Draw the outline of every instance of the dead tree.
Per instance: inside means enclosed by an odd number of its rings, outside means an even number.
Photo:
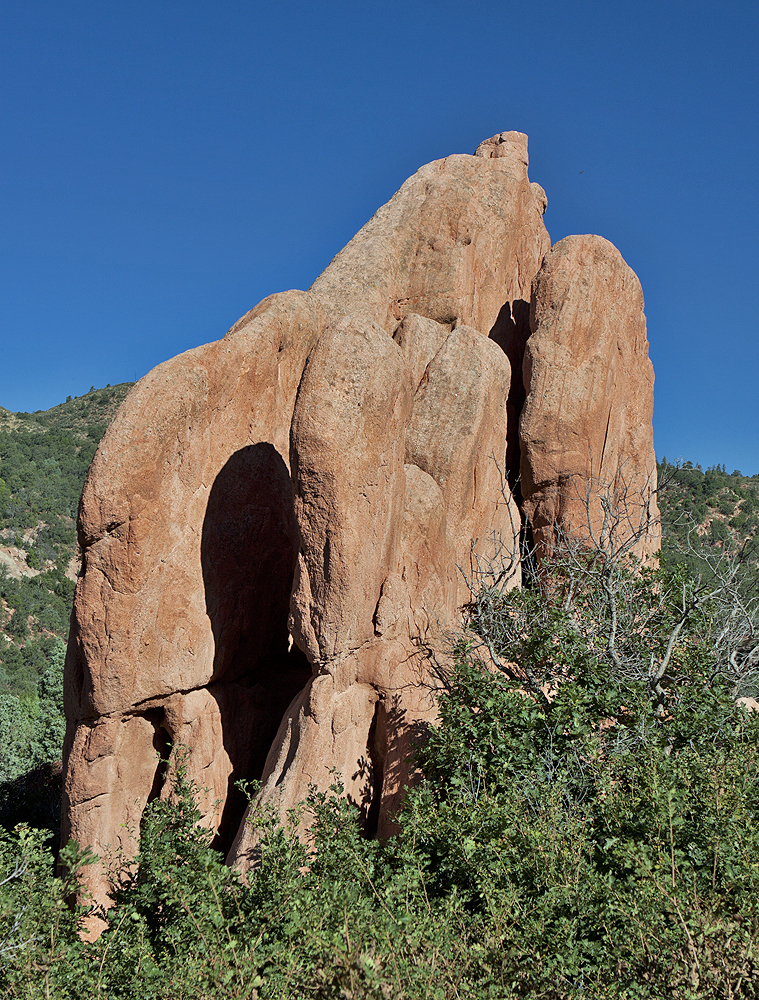
[[[468,585],[472,597],[467,609],[466,633],[471,653],[493,665],[537,697],[547,697],[573,670],[569,647],[579,647],[602,667],[609,682],[623,687],[644,684],[656,717],[662,718],[679,694],[679,683],[688,662],[698,655],[704,684],[727,683],[734,698],[751,691],[751,683],[759,677],[759,600],[746,546],[724,544],[719,550],[705,544],[696,531],[689,532],[681,553],[701,568],[693,575],[683,565],[664,571],[656,558],[638,558],[657,529],[652,516],[656,490],[645,486],[635,492],[620,486],[619,479],[610,485],[591,480],[564,484],[571,493],[573,521],[551,526],[550,545],[521,551],[523,574],[532,580],[532,588],[507,592],[518,556],[513,546],[492,544],[488,558],[476,557]]]

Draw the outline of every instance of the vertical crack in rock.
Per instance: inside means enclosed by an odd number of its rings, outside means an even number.
[[[145,718],[154,726],[154,732],[152,744],[156,759],[156,766],[152,785],[146,801],[149,803],[159,797],[164,786],[168,765],[168,760],[171,748],[170,736],[163,726],[163,719],[164,713],[160,708],[146,713]]]
[[[530,332],[529,317],[529,301],[518,299],[513,302],[506,302],[501,309],[497,319],[488,336],[502,349],[509,361],[511,372],[508,400],[508,423],[506,457],[506,471],[509,484],[521,508],[521,492],[519,488],[520,458],[519,418],[523,409],[526,397],[526,393],[522,371],[525,349]]]

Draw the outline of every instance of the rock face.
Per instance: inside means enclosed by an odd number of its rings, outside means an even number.
[[[540,525],[554,511],[564,516],[554,485],[569,473],[594,471],[585,454],[599,455],[599,472],[624,468],[640,479],[654,469],[650,427],[652,386],[639,284],[612,246],[591,236],[563,242],[549,254],[543,189],[527,179],[527,136],[509,131],[480,144],[474,156],[456,155],[424,166],[380,209],[307,291],[268,297],[219,340],[161,364],[132,389],[100,445],[84,488],[78,522],[84,565],[76,592],[66,669],[66,735],[63,832],[100,853],[133,856],[145,802],[171,790],[159,758],[170,744],[185,746],[187,773],[203,791],[202,812],[230,860],[244,869],[255,844],[235,780],[261,777],[261,799],[284,815],[314,785],[327,788],[338,774],[372,834],[391,833],[415,732],[434,716],[434,657],[444,651],[444,635],[455,627],[479,558],[487,560],[498,542],[517,555],[521,514],[507,484],[520,467],[519,415],[522,411],[525,506]],[[601,303],[608,313],[599,327],[579,314]],[[104,869],[91,874],[91,892],[106,899]],[[521,582],[517,557],[509,585]]]
[[[598,236],[569,236],[555,245],[547,254],[533,284],[530,320],[531,334],[526,345],[523,368],[526,402],[521,415],[521,481],[525,514],[531,521],[539,550],[550,550],[557,524],[578,537],[592,533],[598,540],[605,518],[619,519],[618,544],[626,537],[636,539],[632,550],[644,560],[660,549],[659,515],[655,497],[656,473],[652,428],[654,372],[648,356],[643,296],[639,280],[612,244]]]

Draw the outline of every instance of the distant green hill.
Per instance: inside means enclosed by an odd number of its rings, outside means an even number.
[[[737,470],[727,474],[724,466],[713,466],[704,472],[701,467],[690,462],[671,466],[664,457],[658,465],[659,498],[662,520],[662,550],[666,561],[683,560],[696,572],[700,569],[699,557],[693,550],[702,547],[709,551],[721,551],[728,545],[737,551],[742,550],[746,559],[753,563],[759,572],[759,475],[744,476]]]
[[[19,543],[30,550],[30,565],[35,568],[57,561],[64,555],[72,556],[75,551],[74,520],[84,477],[94,455],[97,445],[113,415],[131,387],[131,382],[96,390],[47,410],[33,413],[14,413],[0,409],[0,536],[5,544]]]

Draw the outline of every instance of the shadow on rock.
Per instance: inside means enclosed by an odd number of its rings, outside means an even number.
[[[311,669],[304,655],[294,646],[288,651],[288,612],[298,545],[291,480],[285,461],[271,444],[263,442],[236,451],[220,471],[211,490],[202,532],[201,555],[206,604],[215,640],[214,672],[209,691],[218,703],[221,715],[224,746],[233,767],[217,843],[222,850],[229,846],[241,819],[247,802],[235,785],[238,780],[259,778],[280,721],[290,701],[311,677]]]

